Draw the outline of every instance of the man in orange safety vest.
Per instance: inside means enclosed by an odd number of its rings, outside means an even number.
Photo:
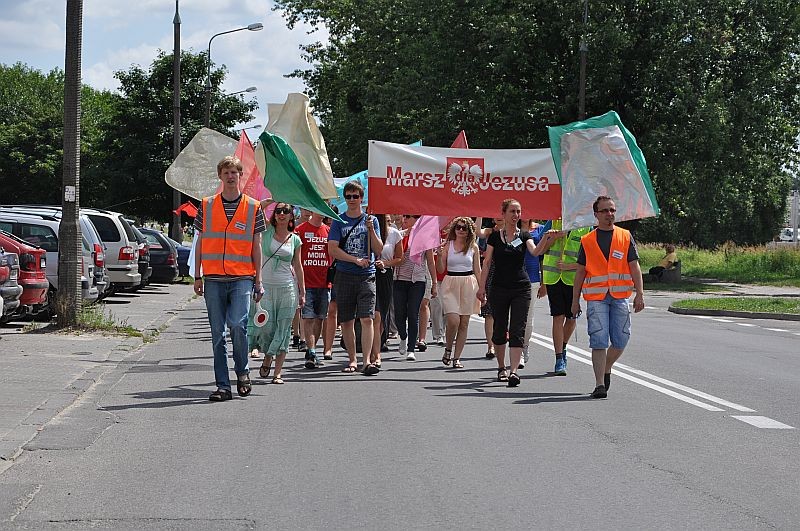
[[[619,359],[630,338],[631,320],[628,299],[634,292],[633,309],[637,314],[644,308],[642,275],[636,245],[629,231],[614,225],[616,210],[615,203],[610,197],[600,196],[593,204],[593,211],[598,223],[596,229],[582,237],[573,289],[572,315],[578,316],[580,312],[580,293],[587,302],[587,323],[595,380],[595,388],[591,394],[591,398],[607,398],[613,364]]]

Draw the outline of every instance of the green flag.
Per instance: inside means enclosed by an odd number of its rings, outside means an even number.
[[[342,221],[321,196],[300,163],[295,153],[283,138],[265,131],[259,136],[259,143],[255,153],[256,163],[259,171],[264,177],[264,185],[271,192],[273,200],[298,206],[336,220]]]

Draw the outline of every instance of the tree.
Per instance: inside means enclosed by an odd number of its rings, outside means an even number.
[[[120,82],[120,94],[112,95],[113,102],[109,107],[112,127],[107,127],[99,141],[97,155],[86,178],[99,185],[98,195],[94,200],[96,205],[123,210],[133,216],[168,221],[172,207],[172,189],[164,182],[164,173],[172,161],[172,55],[161,51],[147,71],[138,66],[132,66],[129,70],[116,72],[115,76]],[[194,54],[184,51],[181,55],[181,112],[182,146],[186,145],[202,126],[204,115],[204,82],[207,70],[207,53]],[[223,68],[212,68],[212,128],[234,135],[230,129],[234,124],[251,120],[258,104],[254,101],[245,101],[242,97],[222,95],[219,89],[227,71]]]
[[[744,244],[770,240],[779,226],[790,181],[786,171],[800,160],[795,140],[800,129],[800,3],[774,0],[723,0],[711,3],[700,0],[592,0],[590,5],[587,116],[616,110],[644,150],[663,215],[639,224],[637,238],[653,241],[693,242],[706,248],[730,239]],[[577,117],[578,41],[583,30],[581,3],[495,0],[372,0],[354,1],[276,0],[291,26],[301,20],[328,29],[329,42],[303,48],[312,68],[292,74],[305,80],[314,106],[320,116],[335,173],[344,176],[366,167],[368,138],[404,142],[422,138],[427,145],[448,145],[459,129],[466,129],[472,146],[491,148],[546,147],[546,126],[573,122]]]
[[[172,160],[172,56],[161,52],[147,71],[138,66],[115,73],[120,82],[120,92],[100,91],[84,85],[81,91],[81,169],[80,194],[82,206],[112,207],[138,217],[167,222],[171,211],[171,190],[164,181],[164,173]],[[0,187],[3,203],[42,204],[60,204],[63,150],[64,72],[57,68],[46,74],[19,63],[12,66],[0,65]],[[184,147],[203,125],[204,86],[207,65],[205,52],[197,54],[185,51],[182,55],[181,95],[182,141]],[[244,100],[242,96],[225,96],[218,90],[226,74],[225,67],[212,69],[212,128],[235,136],[230,129],[234,124],[251,120],[258,103]]]

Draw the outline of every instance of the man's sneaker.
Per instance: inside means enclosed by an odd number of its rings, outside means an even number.
[[[400,355],[405,355],[407,352],[407,339],[401,339],[399,344],[398,351]]]
[[[438,346],[443,347],[445,346],[445,343],[444,338],[443,338],[434,339]]]
[[[562,353],[562,357],[564,362],[564,370],[568,369],[567,368],[567,352],[566,347]]]
[[[406,358],[407,361],[416,361],[416,358],[414,352],[408,352]]]
[[[555,376],[566,376],[567,373],[566,370],[565,356],[562,354],[557,356],[554,371]]]
[[[598,385],[593,391],[590,395],[592,399],[603,399],[607,398],[607,393],[606,388],[602,385]]]
[[[313,369],[317,367],[318,363],[317,357],[315,352],[309,349],[307,349],[305,357],[305,362],[304,366],[308,369]]]
[[[295,336],[292,337],[291,343],[291,347],[297,349],[299,345],[300,340],[300,336],[295,335]]]
[[[297,348],[299,352],[300,351],[305,351],[309,348],[308,347],[306,343],[305,340],[300,340]]]

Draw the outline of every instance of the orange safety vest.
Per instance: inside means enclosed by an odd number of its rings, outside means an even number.
[[[606,293],[610,293],[613,298],[620,299],[628,298],[632,294],[634,285],[627,259],[627,255],[631,240],[631,236],[628,230],[614,226],[612,240],[608,260],[604,255],[597,242],[597,231],[595,230],[583,236],[581,241],[586,257],[586,274],[582,288],[583,297],[587,300],[604,300]]]
[[[203,198],[202,202],[203,216],[203,225],[201,249],[201,261],[204,275],[231,276],[255,276],[256,271],[252,259],[252,244],[254,233],[256,214],[259,203],[246,195],[242,194],[241,200],[231,220],[228,221],[220,195]]]

